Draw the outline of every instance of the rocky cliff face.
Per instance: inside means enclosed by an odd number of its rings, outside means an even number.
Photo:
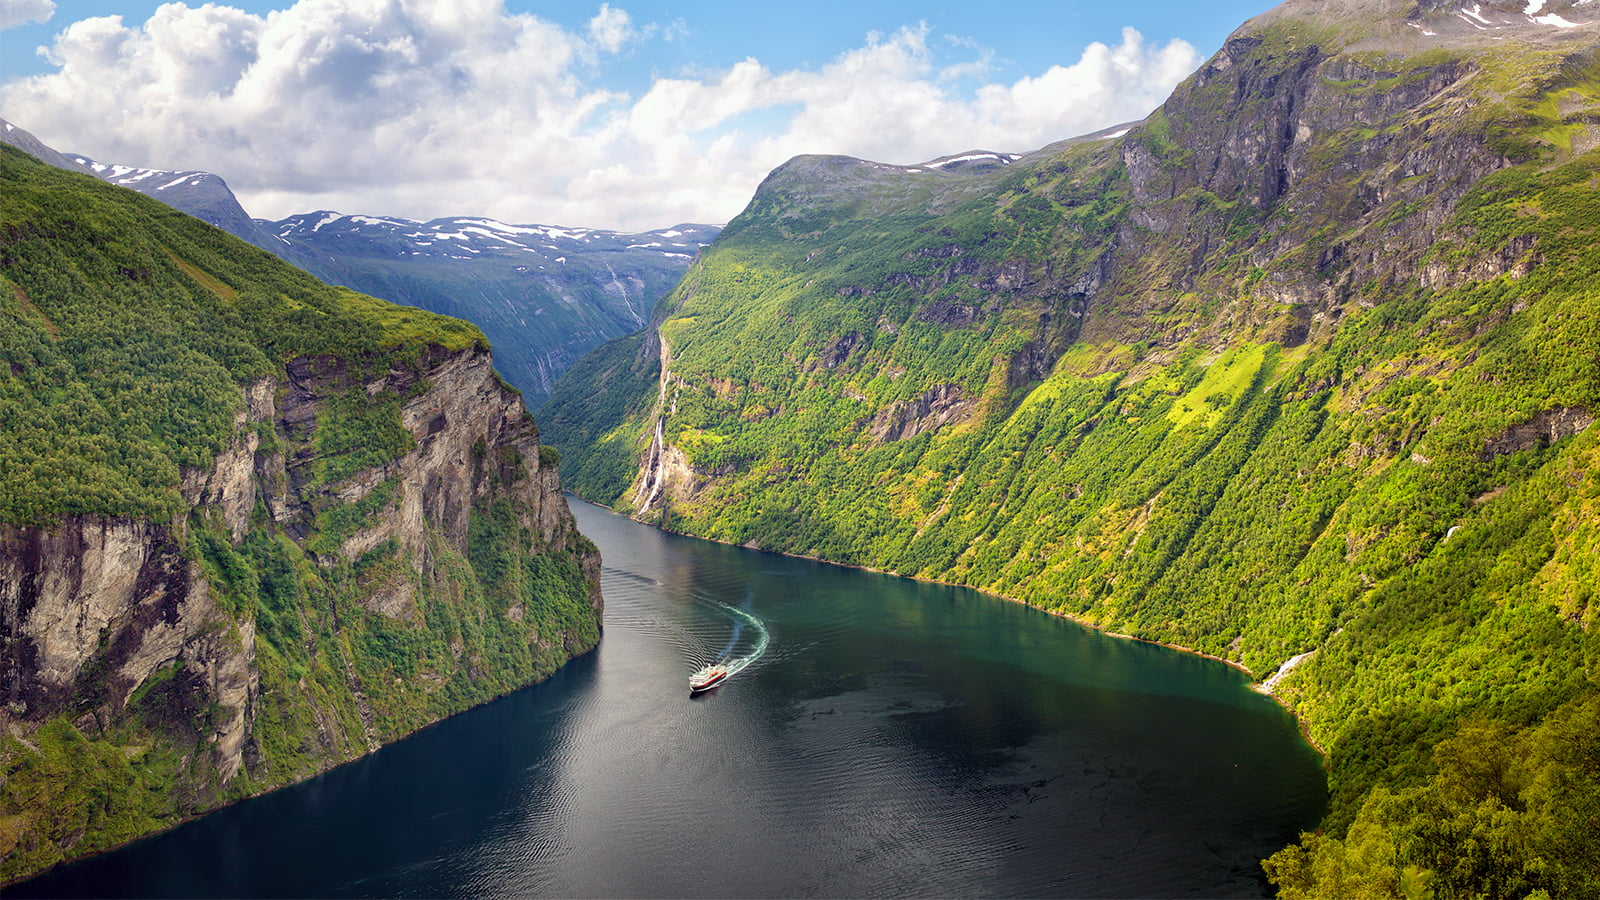
[[[310,537],[327,534],[328,511],[366,506],[360,521],[306,554],[318,569],[334,571],[387,546],[403,572],[356,587],[348,599],[404,628],[426,629],[420,605],[449,595],[462,574],[449,563],[468,557],[473,510],[495,501],[509,502],[525,555],[571,557],[582,575],[583,597],[594,623],[599,622],[598,554],[576,531],[553,469],[540,464],[539,435],[519,396],[494,374],[489,353],[478,347],[449,352],[434,345],[414,360],[388,365],[328,358],[291,359],[285,380],[262,379],[242,391],[233,437],[209,470],[186,470],[181,491],[193,510],[175,523],[74,516],[48,527],[0,527],[1,723],[19,741],[59,717],[91,739],[124,731],[146,713],[134,698],[164,672],[181,671],[179,722],[157,722],[158,727],[187,728],[180,716],[206,709],[201,743],[210,757],[210,773],[198,779],[188,812],[229,793],[230,782],[258,768],[252,789],[272,784],[263,764],[258,706],[261,690],[255,610],[232,608],[193,533],[211,529],[237,545],[253,532],[279,532],[306,546]],[[366,398],[402,396],[400,423],[412,444],[410,451],[332,482],[319,481],[316,433],[329,419],[328,404],[354,391]],[[348,678],[365,733],[326,741],[311,766],[324,769],[395,735],[374,732],[372,703],[352,666]],[[534,634],[579,653],[593,643],[590,635]],[[406,722],[398,732],[426,723],[427,717]],[[24,832],[10,847],[39,838]],[[509,607],[499,614],[515,618],[525,614]]]
[[[5,724],[16,734],[32,730],[54,716],[70,715],[79,731],[96,736],[123,714],[134,691],[160,668],[185,663],[196,679],[195,690],[223,711],[207,736],[220,779],[225,783],[238,773],[255,688],[253,623],[236,621],[221,610],[197,566],[186,558],[170,529],[146,522],[71,519],[52,529],[6,527],[0,531],[0,637],[4,645],[3,699]]]
[[[453,713],[539,680],[599,640],[602,611],[598,552],[575,530],[552,461],[519,394],[497,376],[483,335],[468,324],[335,289],[131,192],[49,169],[10,148],[0,148],[7,228],[0,235],[0,732],[0,882],[6,882],[335,766]]]

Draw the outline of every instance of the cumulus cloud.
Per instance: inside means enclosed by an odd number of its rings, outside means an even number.
[[[51,0],[0,0],[0,31],[31,23],[45,23],[54,15],[56,4]]]
[[[46,52],[56,71],[0,85],[0,110],[58,147],[116,163],[210,170],[226,177],[252,213],[271,218],[318,208],[418,217],[477,213],[514,221],[624,228],[657,227],[683,221],[725,221],[739,211],[768,171],[798,153],[840,153],[887,162],[914,163],[970,148],[1022,151],[1146,114],[1197,64],[1196,51],[1181,40],[1153,48],[1129,28],[1116,47],[1091,43],[1074,62],[1007,84],[970,85],[988,73],[989,52],[919,25],[875,35],[821,67],[776,72],[754,58],[692,77],[658,78],[637,97],[594,85],[609,58],[655,35],[666,41],[682,28],[637,27],[627,12],[603,3],[581,34],[528,14],[509,14],[501,0],[439,0],[405,3],[370,0],[303,0],[263,17],[221,5],[164,4],[142,25],[115,16],[75,21]]]
[[[611,53],[617,53],[635,37],[631,19],[626,11],[611,8],[608,4],[602,4],[599,13],[589,21],[589,29],[591,37],[600,48]]]

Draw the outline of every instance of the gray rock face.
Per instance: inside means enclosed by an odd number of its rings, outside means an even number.
[[[1560,440],[1580,434],[1594,424],[1596,417],[1591,411],[1580,407],[1561,407],[1542,411],[1526,422],[1515,425],[1488,441],[1481,455],[1486,461],[1500,456],[1525,450],[1550,446]]]
[[[978,398],[968,395],[962,386],[954,384],[943,384],[935,386],[916,398],[895,403],[881,410],[867,422],[865,428],[874,440],[881,442],[904,440],[922,433],[965,421],[975,412],[978,406]]]
[[[6,649],[1,693],[7,718],[32,723],[89,706],[77,719],[91,734],[112,723],[137,688],[160,668],[182,664],[199,679],[204,692],[223,713],[212,718],[214,761],[222,783],[231,780],[240,769],[255,690],[253,622],[235,620],[221,611],[196,563],[186,557],[168,527],[140,521],[105,521],[73,517],[50,529],[0,527],[0,640]]]
[[[201,565],[183,552],[183,521],[172,524],[74,517],[47,528],[0,526],[0,720],[29,728],[67,712],[91,735],[115,722],[139,687],[164,668],[178,667],[210,708],[211,744],[217,780],[224,785],[239,773],[252,735],[257,684],[254,619],[224,610]],[[374,392],[394,387],[411,397],[402,406],[402,423],[416,441],[413,450],[382,466],[360,471],[334,484],[312,487],[307,454],[263,446],[263,428],[285,435],[298,426],[315,429],[325,413],[323,400],[358,377],[349,364],[313,359],[293,360],[285,384],[267,378],[245,388],[233,440],[209,469],[183,472],[182,493],[201,516],[216,515],[237,541],[246,533],[257,496],[263,497],[268,515],[285,533],[297,533],[311,508],[359,500],[385,481],[396,480],[395,498],[385,512],[343,541],[341,556],[350,560],[391,539],[421,576],[442,588],[452,577],[436,560],[433,540],[445,540],[464,556],[473,502],[504,494],[539,543],[528,552],[567,552],[577,534],[554,472],[540,465],[539,435],[519,396],[496,378],[489,353],[477,347],[453,353],[434,347],[418,367],[392,367],[367,386]],[[413,582],[403,579],[368,592],[363,604],[399,620],[413,614]],[[591,602],[599,615],[598,558],[585,558]]]

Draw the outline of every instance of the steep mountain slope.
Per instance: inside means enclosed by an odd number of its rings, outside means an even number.
[[[0,756],[0,883],[114,845],[236,799],[315,774],[438,719],[543,677],[600,637],[599,555],[574,527],[546,448],[518,395],[495,376],[484,336],[469,324],[333,288],[168,206],[88,177],[58,171],[8,147],[0,148]]]
[[[674,286],[700,249],[713,241],[721,226],[688,224],[636,234],[542,225],[510,225],[482,218],[444,218],[426,222],[318,211],[273,222],[250,218],[221,177],[206,172],[164,170],[100,163],[82,155],[58,153],[24,130],[0,118],[0,139],[58,167],[81,171],[150,196],[286,260],[326,281],[394,302],[466,319],[481,327],[496,348],[498,369],[535,404],[543,401],[558,376],[589,349],[642,326],[652,306]]]
[[[1240,664],[1271,682],[1330,756],[1334,806],[1322,832],[1270,865],[1285,895],[1397,895],[1431,885],[1442,896],[1600,892],[1600,742],[1596,585],[1600,580],[1600,297],[1600,9],[1574,2],[1296,0],[1250,22],[1143,124],[1053,146],[980,171],[887,166],[839,157],[801,157],[775,171],[639,335],[608,344],[573,368],[540,414],[579,493],[693,534],[981,587],[1120,632],[1194,648]]]
[[[178,210],[208,223],[257,247],[304,268],[316,258],[273,234],[271,230],[250,217],[222,178],[204,171],[173,171],[100,163],[82,155],[72,154],[68,157],[102,180],[155,198]]]
[[[46,145],[31,133],[0,117],[0,142],[17,148],[52,166],[70,171],[93,175],[96,174],[86,166]]]
[[[387,299],[467,319],[480,327],[495,345],[499,367],[533,404],[543,401],[557,377],[590,348],[643,326],[655,302],[671,290],[701,248],[710,244],[720,229],[715,226],[688,225],[637,234],[537,225],[510,225],[483,218],[443,218],[424,223],[403,219],[340,214],[324,211],[258,225],[293,249],[302,266],[328,281]]]

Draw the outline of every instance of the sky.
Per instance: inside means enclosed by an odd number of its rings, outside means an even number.
[[[517,0],[220,0],[201,4],[97,0],[0,0],[0,115],[54,147],[106,162],[222,175],[251,214],[268,220],[319,209],[417,219],[476,214],[506,221],[637,231],[685,222],[724,223],[741,211],[766,173],[799,153],[843,154],[894,164],[912,164],[971,149],[1018,153],[1147,115],[1244,20],[1273,6],[1272,0],[1144,0],[1138,3],[1020,0],[1003,3],[889,0],[581,2]]]

